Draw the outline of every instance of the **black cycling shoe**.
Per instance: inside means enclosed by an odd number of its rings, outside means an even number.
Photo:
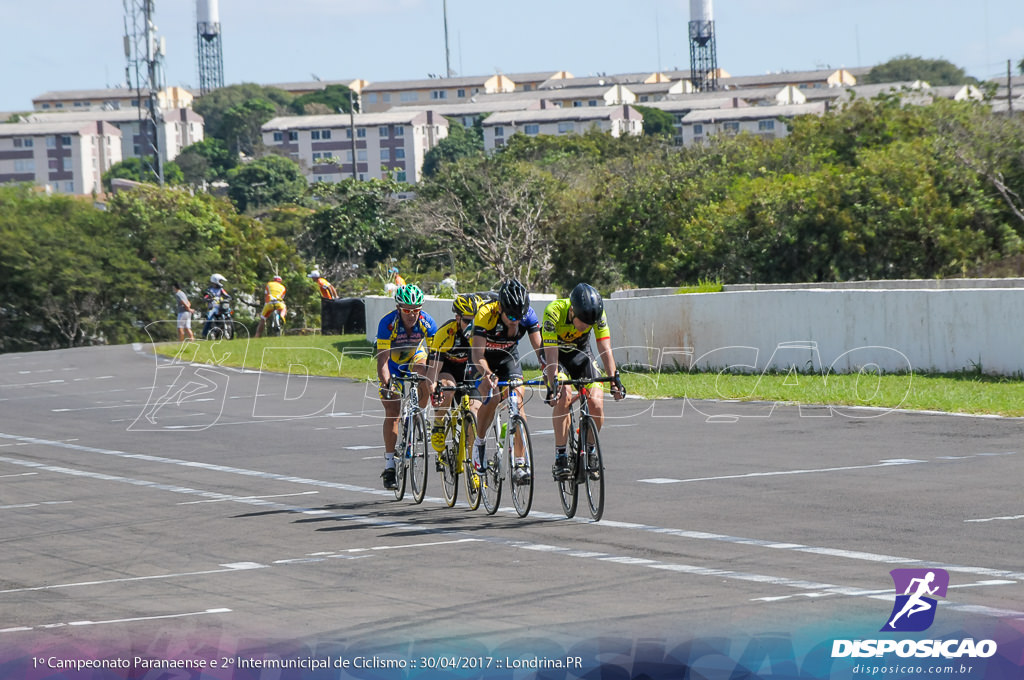
[[[571,473],[569,467],[567,455],[556,455],[554,464],[552,468],[553,477],[555,481],[563,481],[568,479]]]
[[[381,475],[383,482],[384,488],[388,490],[394,490],[398,488],[396,471],[395,468],[386,468]]]

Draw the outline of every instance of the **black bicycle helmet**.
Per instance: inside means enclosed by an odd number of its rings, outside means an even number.
[[[584,323],[591,326],[599,321],[604,310],[602,297],[596,289],[585,283],[578,283],[569,295],[570,303],[575,317],[580,319]]]
[[[518,280],[513,278],[502,283],[498,291],[498,298],[501,309],[506,315],[517,320],[522,318],[527,312],[530,306],[530,301],[528,292],[525,286]]]

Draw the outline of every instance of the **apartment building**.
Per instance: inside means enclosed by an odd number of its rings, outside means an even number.
[[[47,191],[71,194],[85,194],[102,191],[101,176],[114,164],[121,161],[121,131],[111,123],[100,121],[78,121],[69,120],[49,123],[16,123],[0,124],[0,184],[11,182],[30,182],[42,187]]]
[[[432,111],[449,119],[456,121],[466,127],[471,127],[478,121],[495,112],[510,111],[537,110],[556,107],[553,103],[541,98],[537,91],[531,91],[529,95],[525,95],[521,98],[489,99],[485,98],[473,98],[481,100],[457,104],[428,105],[430,104],[395,107],[390,111]],[[537,93],[537,97],[532,96]]]
[[[641,135],[643,131],[643,116],[635,109],[627,105],[622,106],[531,110],[494,113],[482,121],[485,150],[489,152],[504,146],[513,134],[540,135],[557,135],[584,134],[594,128],[617,137],[625,135]]]
[[[135,89],[123,88],[109,88],[105,89],[59,91],[47,92],[32,99],[33,107],[36,111],[86,111],[128,109],[137,109],[140,105],[139,93]],[[158,93],[159,106],[164,110],[186,108],[191,108],[194,97],[191,91],[181,87],[173,86],[165,88]],[[146,104],[146,96],[143,92],[142,105]]]
[[[290,158],[299,164],[309,182],[336,182],[347,177],[356,177],[361,180],[386,177],[390,171],[398,181],[414,183],[420,181],[424,155],[448,134],[449,123],[444,117],[431,111],[405,111],[400,108],[395,111],[349,115],[339,114],[273,118],[261,127],[263,145]]]
[[[471,102],[480,95],[534,92],[547,82],[573,78],[572,74],[564,71],[552,72],[532,72],[516,74],[497,74],[489,76],[442,77],[414,80],[371,83],[361,89],[361,111],[368,113],[385,111],[402,106],[419,106],[432,104],[445,105]]]
[[[720,134],[738,134],[746,132],[772,139],[787,137],[789,133],[788,127],[781,119],[792,118],[803,115],[823,115],[828,108],[824,102],[771,106],[757,106],[723,109],[694,110],[682,117],[680,124],[680,134],[684,147],[703,142],[712,136]]]
[[[62,121],[103,121],[116,126],[121,132],[121,159],[140,157],[151,154],[147,148],[147,138],[142,135],[143,126],[148,124],[143,115],[140,121],[140,110],[125,108],[118,110],[71,110],[64,112],[35,112],[23,116],[25,121],[31,123],[54,123]],[[163,112],[163,123],[158,128],[157,141],[163,163],[174,160],[184,148],[204,139],[204,119],[190,108],[180,108]]]

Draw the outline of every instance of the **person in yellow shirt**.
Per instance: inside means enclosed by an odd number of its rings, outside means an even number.
[[[321,298],[327,300],[335,300],[338,296],[335,287],[324,278],[318,270],[314,270],[308,274],[308,278],[314,281],[318,286]]]
[[[279,313],[283,325],[287,311],[284,299],[286,293],[286,289],[280,276],[274,276],[272,280],[266,283],[264,291],[264,305],[262,311],[262,316],[257,327],[255,337],[257,338],[261,337],[263,331],[267,320],[276,309]]]

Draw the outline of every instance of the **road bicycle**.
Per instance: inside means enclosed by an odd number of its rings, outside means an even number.
[[[274,337],[282,335],[283,321],[280,311],[274,307],[267,321],[267,333],[268,337]]]
[[[481,498],[479,478],[472,474],[464,474],[470,460],[470,454],[476,431],[476,421],[471,409],[470,391],[475,387],[473,382],[465,382],[452,386],[443,386],[439,384],[435,389],[435,394],[438,398],[441,392],[455,392],[453,402],[444,417],[445,439],[445,449],[438,455],[445,501],[448,507],[453,507],[457,499],[459,476],[464,476],[466,487],[466,498],[470,509],[475,510],[479,507]]]
[[[596,423],[589,411],[589,398],[592,384],[598,382],[614,383],[624,394],[625,390],[617,376],[607,377],[586,378],[558,381],[558,385],[573,386],[578,390],[570,403],[569,416],[569,435],[567,451],[569,473],[565,479],[556,479],[561,504],[567,518],[573,518],[577,510],[581,486],[585,487],[591,516],[597,522],[603,515],[605,500],[605,472]],[[572,408],[578,402],[578,408]]]
[[[402,500],[405,494],[408,476],[411,487],[413,501],[418,504],[422,502],[426,492],[428,456],[427,451],[429,438],[426,428],[426,421],[423,409],[419,406],[417,384],[428,379],[418,374],[411,373],[391,378],[391,384],[397,383],[401,396],[401,404],[399,418],[399,429],[395,459],[397,488],[393,490],[397,500]]]
[[[492,515],[498,510],[505,476],[508,476],[510,491],[516,512],[521,517],[526,517],[531,509],[534,491],[533,456],[532,443],[526,421],[521,413],[520,397],[515,389],[520,386],[532,386],[545,384],[539,379],[525,381],[520,378],[497,382],[498,388],[508,387],[508,397],[505,402],[506,412],[503,419],[501,408],[497,409],[486,437],[490,444],[490,451],[485,460],[482,470],[476,474],[481,480],[483,503],[488,514]],[[525,472],[525,482],[516,482],[513,477],[516,466],[521,466]]]

